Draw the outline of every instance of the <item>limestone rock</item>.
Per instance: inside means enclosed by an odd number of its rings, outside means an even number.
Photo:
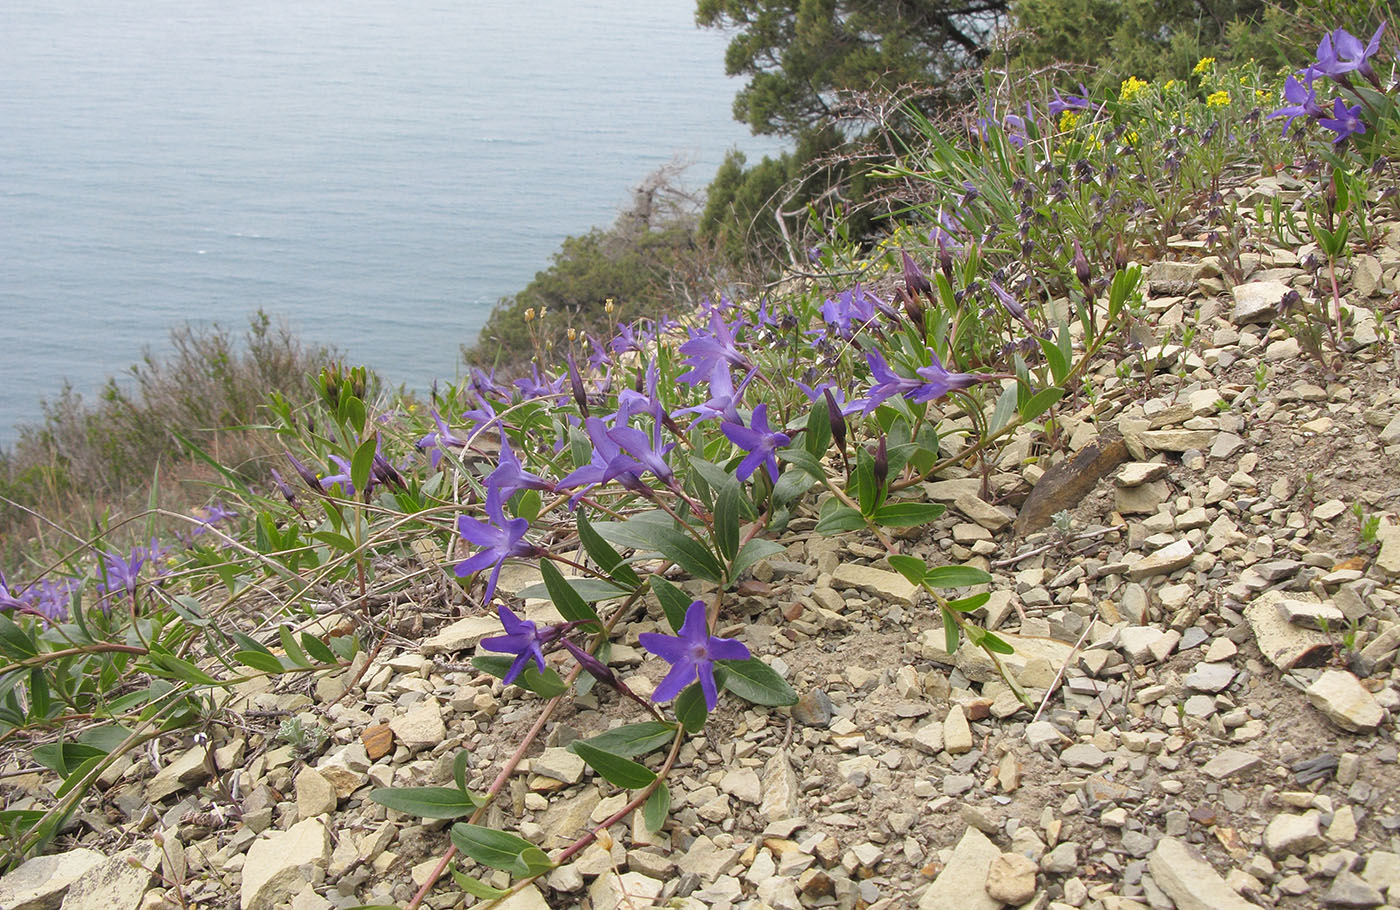
[[[1305,691],[1310,701],[1331,720],[1344,729],[1354,732],[1365,732],[1375,730],[1384,719],[1384,709],[1350,672],[1328,669]]]
[[[593,910],[615,910],[619,908],[650,907],[661,894],[664,883],[636,872],[627,872],[620,875],[610,871],[596,879],[589,890]]]
[[[972,733],[962,706],[954,705],[945,719],[943,725],[943,732],[944,748],[951,754],[962,754],[971,750],[973,745]]]
[[[1376,566],[1385,572],[1392,576],[1400,575],[1400,526],[1382,523],[1377,532],[1377,540],[1380,544],[1381,548],[1376,560]]]
[[[201,745],[197,745],[184,752],[159,770],[147,784],[147,798],[153,802],[157,802],[187,787],[208,779],[210,772],[207,761],[207,749]]]
[[[240,896],[240,910],[272,910],[277,903],[287,900],[301,888],[306,879],[302,877],[301,867],[306,864],[323,865],[328,862],[331,852],[330,836],[325,824],[319,817],[298,822],[289,829],[255,841],[249,849],[243,869]]]
[[[985,888],[987,895],[1003,903],[1019,905],[1031,899],[1035,895],[1038,866],[1034,861],[1018,853],[1004,853],[995,858],[990,864]]]
[[[1272,818],[1264,832],[1264,848],[1271,858],[1278,858],[1307,852],[1321,846],[1324,842],[1320,828],[1320,817],[1317,811],[1309,811],[1300,815],[1282,813]]]
[[[390,726],[396,740],[410,749],[414,750],[436,746],[446,737],[446,730],[437,701],[432,698],[425,698],[416,704],[405,714],[390,720]]]
[[[1194,549],[1189,539],[1182,538],[1149,554],[1127,568],[1130,580],[1137,581],[1158,575],[1169,574],[1190,564],[1194,556]]]
[[[439,654],[466,651],[472,649],[484,638],[499,634],[501,630],[500,621],[494,616],[472,616],[454,622],[423,642],[421,648],[423,655],[430,657]]]
[[[832,584],[836,589],[853,588],[886,600],[909,606],[915,603],[919,590],[900,574],[855,563],[841,563],[833,574]]]
[[[785,750],[779,750],[766,763],[762,777],[762,800],[758,811],[771,822],[797,817],[799,812],[798,794],[799,790],[799,783]]]
[[[62,910],[137,910],[153,878],[153,870],[159,870],[162,858],[162,849],[154,844],[148,843],[118,853],[90,869],[71,886],[62,904]],[[130,860],[140,862],[140,866],[133,865]]]
[[[101,853],[89,849],[79,848],[62,853],[36,857],[28,860],[13,871],[0,878],[0,906],[7,910],[52,910],[59,907],[64,895],[73,883],[105,859]]]
[[[1201,858],[1183,842],[1173,837],[1162,837],[1147,859],[1153,882],[1175,902],[1177,910],[1254,910],[1257,906],[1245,900],[1232,890],[1210,864]]]
[[[989,895],[986,889],[991,864],[1001,856],[1000,850],[977,828],[969,827],[961,838],[947,864],[919,901],[919,910],[1000,910],[1001,902]]]
[[[1331,644],[1326,635],[1318,631],[1300,628],[1286,621],[1276,606],[1286,596],[1280,592],[1271,591],[1256,598],[1245,608],[1244,615],[1265,658],[1282,670],[1287,671],[1299,666],[1315,665],[1331,652]],[[1299,595],[1294,594],[1291,599],[1298,599]]]
[[[295,779],[295,788],[298,819],[306,819],[333,812],[336,808],[338,797],[335,789],[331,784],[317,769],[307,767],[301,770]]]
[[[1234,286],[1231,292],[1234,299],[1234,305],[1231,315],[1231,321],[1238,326],[1269,323],[1278,315],[1281,302],[1290,289],[1284,282],[1274,280],[1244,283]]]

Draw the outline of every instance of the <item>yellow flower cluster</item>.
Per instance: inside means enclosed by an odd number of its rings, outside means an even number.
[[[1230,102],[1230,97],[1227,91],[1221,90],[1210,94],[1206,99],[1208,107],[1221,107],[1228,106]]]
[[[1066,110],[1061,115],[1059,126],[1060,130],[1065,132],[1075,129],[1083,116],[1072,111]]]
[[[1140,138],[1139,133],[1135,130],[1128,130],[1124,135],[1124,139],[1127,144],[1135,147],[1138,143]]]
[[[1131,76],[1122,82],[1120,88],[1120,101],[1126,103],[1130,103],[1148,87],[1149,83],[1134,76]]]
[[[1193,68],[1192,73],[1196,75],[1202,75],[1213,70],[1217,59],[1213,57],[1202,57]]]
[[[1163,87],[1164,91],[1169,91],[1173,89],[1177,84],[1177,80],[1172,79],[1166,82]]]

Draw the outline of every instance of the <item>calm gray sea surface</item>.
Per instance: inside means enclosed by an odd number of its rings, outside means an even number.
[[[524,287],[565,236],[612,222],[635,182],[679,153],[695,161],[687,182],[703,186],[730,146],[757,154],[778,149],[729,119],[737,82],[723,77],[724,34],[696,29],[689,0],[50,0],[6,0],[0,7],[0,428],[0,446],[15,440],[14,423],[40,417],[39,398],[55,396],[66,379],[87,395],[137,361],[145,344],[160,352],[170,326],[189,320],[240,328],[257,307],[286,317],[305,339],[331,343],[412,388],[458,375],[458,345],[473,339],[496,299]]]

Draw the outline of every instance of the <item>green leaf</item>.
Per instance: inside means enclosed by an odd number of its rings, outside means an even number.
[[[718,550],[724,560],[732,562],[738,550],[740,533],[739,504],[740,493],[737,485],[722,489],[717,496],[714,509],[714,535]]]
[[[471,658],[471,665],[484,672],[503,680],[513,662],[513,658],[507,656],[491,655],[479,655]]]
[[[951,655],[956,653],[959,639],[959,628],[956,621],[953,616],[952,612],[945,609],[941,611],[945,632],[945,651]]]
[[[830,416],[824,396],[819,396],[813,400],[807,423],[805,436],[803,443],[807,452],[818,459],[826,454],[832,439]]]
[[[308,667],[312,665],[306,654],[296,641],[289,627],[284,625],[279,625],[278,632],[280,641],[287,656],[292,662],[301,667]]]
[[[570,748],[602,777],[617,786],[626,789],[634,789],[643,787],[655,780],[656,774],[639,763],[596,747],[585,741],[576,741]]]
[[[102,761],[105,756],[95,756],[87,759],[71,771],[54,793],[55,798],[61,798],[81,784],[91,771]]]
[[[168,676],[197,685],[219,685],[218,681],[188,661],[167,653],[152,652],[149,656],[152,662],[158,665]],[[279,673],[282,668],[279,661],[276,666]]]
[[[539,568],[552,602],[566,621],[579,621],[598,623],[598,614],[565,580],[563,576],[550,560],[540,560]]]
[[[463,891],[481,900],[494,900],[505,897],[511,893],[506,890],[495,888],[481,881],[462,872],[454,864],[449,868],[454,881]]]
[[[353,454],[351,462],[351,481],[357,493],[363,495],[368,486],[373,465],[373,460],[378,444],[378,434],[372,434],[363,441]]]
[[[301,642],[306,652],[320,664],[331,664],[338,663],[336,656],[326,644],[309,632],[302,632]]]
[[[618,546],[628,547],[643,552],[656,552],[655,535],[658,530],[672,530],[674,520],[662,510],[652,510],[635,515],[622,522],[597,522],[593,528],[606,540]]]
[[[447,787],[418,787],[414,788],[378,788],[370,792],[369,796],[375,802],[394,810],[425,818],[455,818],[470,815],[478,805],[478,801],[462,789]]]
[[[954,588],[991,583],[991,576],[983,570],[967,566],[942,566],[929,569],[924,578],[924,582],[931,587],[942,588]]]
[[[526,875],[533,874],[534,870],[541,869],[539,857],[543,857],[543,870],[553,866],[538,848],[519,837],[502,831],[466,823],[457,823],[452,826],[450,834],[452,842],[461,853],[482,864],[494,868]]]
[[[601,569],[623,585],[634,589],[640,584],[640,580],[633,569],[624,563],[619,554],[594,529],[581,509],[577,517],[577,529],[582,543],[587,553]]]
[[[807,472],[799,469],[785,471],[780,477],[773,490],[772,497],[774,504],[780,507],[789,504],[810,489],[816,481]]]
[[[674,700],[673,707],[676,716],[687,732],[693,735],[698,734],[703,728],[709,712],[698,682],[690,685]]]
[[[333,547],[343,553],[352,553],[356,548],[355,542],[347,536],[336,532],[325,530],[318,530],[309,534],[312,538]]]
[[[1069,371],[1069,365],[1064,355],[1057,344],[1052,340],[1036,336],[1044,355],[1055,383],[1062,383]]]
[[[857,499],[861,515],[871,515],[876,508],[878,491],[875,482],[873,457],[863,448],[859,448],[857,454],[857,463],[855,475]]]
[[[773,541],[755,537],[747,542],[740,548],[731,565],[729,578],[731,582],[737,579],[750,567],[763,559],[783,553],[785,548]]]
[[[815,528],[817,534],[830,535],[864,528],[866,524],[864,517],[860,512],[850,507],[839,505],[822,515]]]
[[[654,531],[655,548],[664,557],[674,562],[683,570],[694,577],[713,582],[720,582],[723,577],[722,568],[711,551],[689,535],[669,527]]]
[[[809,475],[815,480],[821,481],[826,479],[826,474],[819,460],[804,448],[797,446],[792,446],[780,450],[776,453],[780,459],[794,465]]]
[[[948,609],[958,612],[972,612],[984,605],[990,600],[991,595],[988,591],[959,599],[948,601],[946,605]]]
[[[541,506],[541,498],[538,490],[530,489],[521,493],[515,507],[516,516],[523,518],[532,523],[537,520]]]
[[[981,644],[991,651],[1002,654],[1011,655],[1015,653],[1014,647],[990,631],[985,631]]]
[[[988,427],[988,433],[995,433],[1008,425],[1017,413],[1018,399],[1018,385],[1012,384],[1003,391],[998,400]]]
[[[0,651],[11,658],[22,659],[38,655],[38,646],[34,639],[7,616],[0,613]]]
[[[92,758],[105,756],[109,751],[90,745],[77,742],[57,742],[36,746],[30,750],[30,757],[39,764],[53,771],[61,777],[68,777],[70,767],[74,768]]]
[[[585,602],[592,603],[622,598],[631,594],[631,590],[621,588],[610,582],[601,579],[572,577],[565,576],[565,582]],[[538,599],[552,599],[548,587],[542,582],[521,589],[516,596],[523,600]]]
[[[654,833],[659,831],[664,826],[669,812],[671,800],[668,785],[663,781],[652,791],[643,808],[643,818],[647,830]]]
[[[469,794],[466,775],[471,755],[470,750],[462,749],[454,758],[453,767],[454,783],[461,792]]]
[[[724,687],[738,696],[752,703],[765,706],[782,706],[795,704],[798,698],[791,686],[769,666],[757,657],[741,661],[722,661],[718,663],[729,671],[723,683]]]
[[[588,739],[574,742],[568,747],[571,751],[580,742],[586,743],[597,749],[628,758],[649,753],[669,743],[676,735],[676,728],[669,724],[653,721],[648,721],[624,725],[604,732]]]
[[[946,506],[938,503],[912,502],[887,503],[878,508],[872,517],[874,522],[884,527],[899,528],[920,526],[934,521],[946,511]]]
[[[888,564],[913,585],[921,585],[928,568],[924,561],[912,556],[902,555],[892,555],[887,557]]]
[[[657,596],[661,606],[673,630],[678,633],[684,622],[685,616],[692,602],[691,598],[674,585],[659,575],[653,575],[650,580],[653,589]]]
[[[524,688],[544,698],[552,698],[568,690],[568,686],[553,668],[547,666],[543,672],[539,671],[534,663],[529,663],[515,682]]]
[[[256,670],[268,673],[280,673],[284,671],[282,663],[276,656],[258,651],[243,650],[233,653],[234,660]]]
[[[1034,395],[1020,411],[1020,417],[1022,421],[1027,423],[1036,419],[1064,396],[1064,389],[1051,387],[1044,389]]]

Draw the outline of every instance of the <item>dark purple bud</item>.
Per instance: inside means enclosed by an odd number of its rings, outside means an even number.
[[[896,288],[896,294],[902,304],[909,319],[922,334],[926,334],[925,321],[925,306],[923,302],[903,288]]]
[[[1115,267],[1116,271],[1121,271],[1126,268],[1128,261],[1128,250],[1125,242],[1121,234],[1117,238],[1114,255]]]
[[[295,502],[295,493],[289,484],[287,484],[276,469],[272,468],[270,473],[275,487],[280,494],[285,498],[288,503]]]
[[[582,418],[587,419],[590,415],[585,387],[573,356],[572,351],[567,354],[567,363],[569,378],[574,399],[579,408]]]
[[[572,655],[582,668],[600,682],[618,688],[619,683],[614,672],[595,656],[586,651],[566,638],[561,641],[562,646]]]
[[[882,434],[874,454],[873,474],[877,490],[883,490],[887,481],[889,468],[886,441],[886,437]]]
[[[846,456],[846,440],[847,426],[845,418],[829,387],[823,390],[823,392],[828,412],[830,426],[833,438],[844,460]]]
[[[289,460],[297,473],[308,486],[315,492],[320,493],[324,491],[316,474],[289,452],[285,455]]]
[[[1092,277],[1088,261],[1077,238],[1074,243],[1073,267],[1077,278],[1082,287],[1088,290]]]
[[[407,483],[399,472],[382,454],[376,453],[373,458],[371,476],[373,480],[379,483],[395,487],[403,490],[407,490]]]
[[[901,251],[903,266],[903,275],[907,291],[912,296],[922,293],[931,296],[933,291],[932,285],[928,279],[906,251]]]

